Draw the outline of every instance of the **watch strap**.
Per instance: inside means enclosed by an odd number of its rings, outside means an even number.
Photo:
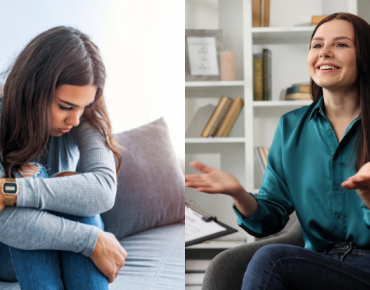
[[[9,196],[5,195],[5,206],[12,206],[16,205],[15,198],[16,200],[16,196]]]
[[[5,206],[12,206],[16,205],[16,194],[14,195],[10,195],[6,194],[3,192],[5,199]],[[6,182],[16,183],[16,179],[14,178],[5,178],[5,181],[3,185],[3,187]]]

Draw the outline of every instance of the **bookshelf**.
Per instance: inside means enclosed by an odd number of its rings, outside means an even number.
[[[306,62],[309,46],[309,41],[314,27],[303,24],[310,22],[312,15],[325,15],[340,11],[355,13],[369,22],[370,16],[360,14],[369,11],[370,4],[363,0],[270,0],[270,27],[252,27],[252,0],[186,0],[186,29],[222,29],[224,48],[235,52],[236,72],[236,81],[190,82],[185,82],[185,96],[186,136],[185,140],[186,162],[186,174],[196,172],[188,166],[189,161],[198,160],[209,165],[229,172],[237,178],[246,190],[256,194],[263,178],[254,157],[253,148],[259,146],[270,147],[279,120],[282,115],[292,110],[309,105],[311,101],[282,101],[285,89],[294,83],[309,82],[309,75]],[[210,104],[215,106],[222,95],[232,97],[239,96],[244,99],[244,106],[228,138],[201,138],[200,134],[212,112],[207,113],[206,107]],[[217,216],[219,220],[240,230],[240,232],[218,239],[224,241],[237,241],[252,242],[256,239],[237,227],[236,216],[232,208],[232,198],[221,195],[209,195],[186,188],[185,195],[187,199],[194,201],[205,210]],[[261,52],[263,47],[272,51],[272,101],[253,101],[253,54]],[[203,120],[199,115],[203,113]]]

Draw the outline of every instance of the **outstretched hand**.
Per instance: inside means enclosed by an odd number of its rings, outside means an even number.
[[[244,190],[236,178],[227,172],[209,167],[197,161],[195,161],[190,163],[191,166],[199,171],[203,172],[205,174],[201,174],[185,175],[185,186],[190,187],[196,188],[196,190],[200,192],[211,193],[222,193],[227,195],[234,196],[239,193],[244,192]]]
[[[370,208],[370,162],[369,162],[365,164],[364,164],[356,174],[350,177],[340,185],[347,190],[355,189],[358,194],[363,200],[368,208]]]

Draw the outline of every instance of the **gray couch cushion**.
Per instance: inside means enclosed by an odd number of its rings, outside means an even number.
[[[185,189],[184,180],[184,176],[171,144],[167,126],[163,118],[157,120],[143,126],[130,130],[115,135],[115,141],[124,147],[123,159],[122,166],[117,179],[118,183],[117,194],[115,204],[113,208],[107,212],[101,215],[105,224],[105,230],[114,234],[119,239],[149,229],[174,223],[184,221],[184,195]]]
[[[185,227],[183,223],[179,223],[162,227],[151,229],[123,239],[119,241],[128,253],[125,266],[120,270],[119,274],[113,283],[109,284],[109,290],[179,290],[184,289],[185,285],[185,250],[184,245],[185,235]],[[0,282],[0,290],[20,290],[18,283]]]
[[[119,275],[116,279],[110,286],[110,290],[175,290],[180,290],[185,288],[185,249],[184,245],[185,235],[185,228],[184,223],[180,223],[152,229],[125,238],[119,241],[128,253],[125,266],[120,271]]]

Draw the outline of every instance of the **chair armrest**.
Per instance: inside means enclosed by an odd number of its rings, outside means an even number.
[[[226,250],[217,255],[208,266],[203,282],[202,290],[240,290],[242,285],[244,274],[250,261],[257,250],[266,245],[271,244],[288,244],[303,247],[304,244],[299,221],[296,221],[289,231],[279,236],[251,243],[249,243]]]

